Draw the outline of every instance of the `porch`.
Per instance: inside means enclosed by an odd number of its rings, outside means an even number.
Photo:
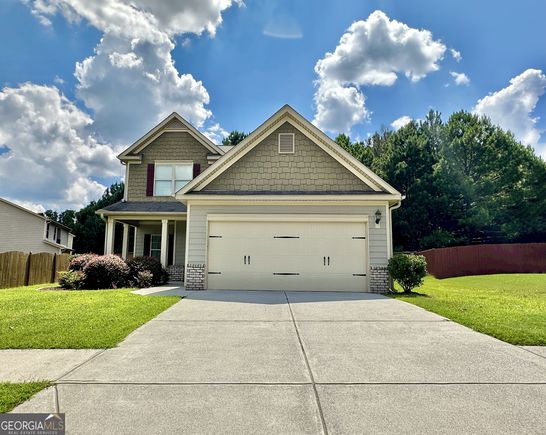
[[[113,254],[120,255],[124,260],[139,256],[150,256],[158,259],[168,271],[172,280],[182,281],[184,276],[186,233],[186,210],[183,204],[176,202],[150,202],[141,203],[127,202],[117,203],[100,210],[101,217],[106,221],[105,240],[105,254]]]

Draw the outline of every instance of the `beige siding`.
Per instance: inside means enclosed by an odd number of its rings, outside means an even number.
[[[188,263],[206,264],[206,248],[207,214],[293,214],[326,214],[337,215],[344,214],[369,216],[369,238],[368,242],[370,263],[371,266],[386,266],[388,256],[386,226],[386,206],[331,206],[277,205],[236,205],[232,206],[224,205],[191,205],[190,210],[188,232]],[[383,217],[380,223],[380,228],[375,228],[374,215],[379,208]]]
[[[42,252],[57,253],[61,250],[43,242],[44,236],[45,220],[38,216],[15,207],[0,201],[0,252],[12,251],[31,252]]]
[[[203,191],[302,191],[316,192],[355,191],[368,191],[373,190],[289,123],[285,123],[203,189]],[[278,154],[278,133],[295,133],[295,152],[291,154]]]
[[[188,133],[184,132],[169,132],[163,134],[142,150],[143,158],[141,164],[130,164],[128,171],[127,201],[159,201],[172,200],[172,197],[156,196],[158,197],[146,197],[147,173],[147,164],[153,163],[157,160],[164,161],[175,161],[186,160],[201,164],[201,171],[208,167],[207,154],[210,152],[192,136]]]

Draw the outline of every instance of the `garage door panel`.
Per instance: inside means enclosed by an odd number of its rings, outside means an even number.
[[[209,226],[208,257],[208,289],[288,290],[349,291],[367,291],[367,282],[366,227],[364,223],[319,221],[278,222],[256,221],[248,222],[226,221],[210,221]]]

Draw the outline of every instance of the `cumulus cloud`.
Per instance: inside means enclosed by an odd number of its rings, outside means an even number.
[[[315,71],[318,77],[316,84],[315,103],[317,108],[314,123],[321,128],[331,131],[347,131],[355,124],[366,118],[368,112],[364,105],[365,99],[359,86],[392,86],[401,74],[414,82],[439,69],[439,62],[443,57],[447,47],[440,40],[434,40],[430,31],[416,29],[398,21],[392,20],[381,11],[375,11],[367,19],[353,23],[342,36],[334,51],[325,55],[315,66]],[[339,115],[333,111],[341,111]]]
[[[406,115],[405,115],[395,120],[390,124],[391,126],[394,130],[398,130],[405,125],[412,121],[412,118]]]
[[[456,62],[460,62],[462,60],[462,56],[460,52],[452,48],[449,50],[452,57]]]
[[[32,211],[36,213],[41,213],[45,212],[46,209],[44,208],[42,204],[34,203],[30,201],[23,201],[16,199],[9,198],[5,198],[5,199],[22,207]]]
[[[470,82],[470,80],[468,76],[464,73],[460,73],[452,71],[451,70],[449,74],[453,77],[454,83],[458,86],[468,86]]]
[[[528,69],[521,74],[511,79],[508,86],[498,91],[492,93],[479,100],[473,110],[475,113],[488,116],[493,122],[503,128],[511,131],[518,140],[535,148],[539,154],[546,157],[546,144],[538,142],[543,131],[537,128],[538,117],[533,117],[532,113],[535,108],[539,98],[543,95],[546,89],[546,76],[541,70],[533,69]]]
[[[71,22],[86,21],[101,31],[103,35],[93,54],[77,64],[75,74],[78,81],[76,95],[93,111],[96,129],[105,140],[118,144],[129,143],[171,112],[176,111],[199,128],[203,128],[213,113],[206,107],[210,99],[205,86],[190,74],[179,73],[171,56],[176,35],[192,33],[199,35],[206,32],[213,37],[222,21],[222,12],[233,4],[242,4],[238,1],[226,0],[166,0],[162,1],[148,0],[35,0],[30,3],[34,14],[45,19],[59,13]]]
[[[226,130],[221,127],[219,123],[216,123],[211,125],[205,130],[201,132],[214,143],[216,144],[220,144],[224,138],[228,136],[229,134]]]
[[[89,177],[119,176],[122,171],[113,149],[107,144],[99,142],[90,131],[92,119],[64,96],[56,87],[26,83],[14,88],[6,87],[0,93],[0,143],[7,145],[9,151],[0,155],[0,184],[4,196],[37,205],[56,208],[80,207],[101,195],[105,187]]]

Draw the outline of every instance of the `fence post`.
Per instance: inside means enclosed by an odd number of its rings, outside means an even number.
[[[31,260],[32,252],[29,252],[28,256],[27,256],[25,272],[24,283],[25,287],[29,285],[30,271]]]
[[[55,281],[57,257],[58,254],[54,252],[53,257],[52,266],[52,270],[51,274],[50,283],[54,283]]]

